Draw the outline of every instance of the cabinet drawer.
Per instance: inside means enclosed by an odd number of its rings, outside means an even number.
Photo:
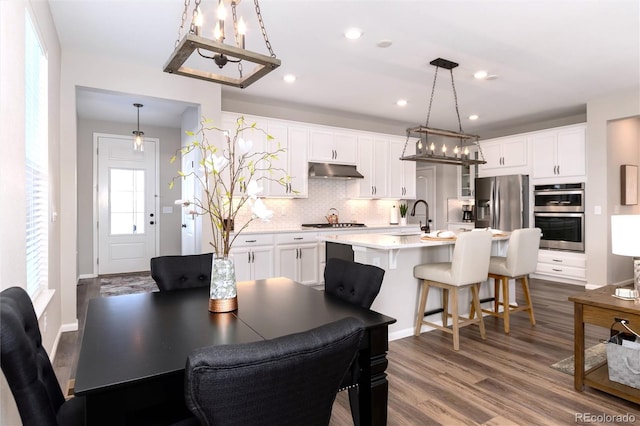
[[[560,265],[551,264],[545,263],[538,263],[536,273],[561,277],[573,278],[574,279],[586,280],[586,269],[582,268]]]
[[[276,235],[276,242],[278,245],[283,244],[292,244],[313,243],[317,243],[317,234],[313,232],[307,232],[304,233],[280,234]]]
[[[538,256],[538,262],[553,265],[560,267],[565,267],[586,268],[586,257],[581,254],[557,252],[544,250],[540,250]]]
[[[269,245],[273,245],[274,241],[274,234],[242,234],[233,242],[233,247],[243,247],[252,246]]]

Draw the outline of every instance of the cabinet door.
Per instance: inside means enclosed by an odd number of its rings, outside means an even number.
[[[494,142],[482,142],[481,145],[482,153],[486,162],[486,163],[480,166],[480,170],[493,169],[501,167],[502,159],[502,146],[500,141],[496,141]]]
[[[389,151],[389,141],[385,139],[374,139],[373,144],[374,152],[373,157],[372,170],[374,178],[373,182],[374,188],[374,198],[383,198],[387,196],[388,192],[388,173]]]
[[[309,153],[309,161],[322,162],[330,162],[334,161],[333,135],[330,131],[315,129],[310,130]]]
[[[306,285],[314,285],[317,283],[319,259],[318,252],[318,245],[316,244],[299,246],[298,271],[297,281]]]
[[[253,279],[252,278],[251,248],[239,248],[231,250],[233,258],[235,271],[236,281],[245,281]]]
[[[503,141],[502,151],[503,159],[503,167],[527,166],[527,143],[526,138],[522,137],[510,138]]]
[[[580,128],[560,131],[557,136],[557,154],[558,174],[561,176],[582,176],[586,174],[586,168],[585,145],[586,140],[584,126]]]
[[[555,153],[556,141],[555,133],[545,133],[535,135],[531,138],[532,150],[532,174],[534,178],[556,177],[556,157]]]
[[[269,152],[275,152],[280,148],[285,150],[276,155],[276,159],[271,160],[271,167],[274,171],[274,173],[265,172],[262,182],[265,189],[264,196],[281,197],[288,195],[288,187],[277,182],[282,177],[284,173],[290,174],[289,167],[289,147],[287,127],[279,123],[267,122],[267,133],[274,138],[270,140],[266,140],[265,144]]]
[[[404,142],[399,140],[391,140],[389,146],[389,180],[388,193],[390,198],[404,198],[404,194],[405,180],[407,180],[405,163],[413,163],[414,196],[415,198],[415,162],[403,161],[398,159],[403,156]],[[406,155],[411,155],[410,153],[406,153]]]
[[[308,137],[308,133],[307,129],[299,127],[289,126],[288,131],[288,173],[291,177],[291,182],[289,195],[299,198],[306,198],[308,195],[308,161],[307,157]]]
[[[252,263],[252,269],[253,275],[251,279],[257,280],[271,278],[275,275],[273,274],[274,266],[274,249],[271,247],[255,247],[251,249],[252,257],[251,256]]]
[[[356,196],[364,198],[370,198],[374,197],[374,187],[375,183],[374,174],[374,152],[373,139],[370,137],[358,137],[358,157],[357,166],[358,170],[365,178],[354,180],[354,185],[358,188],[357,191]]]
[[[297,275],[296,273],[297,269],[298,245],[284,245],[276,247],[277,253],[276,257],[277,259],[277,268],[276,275],[286,277],[293,280],[297,280]]]
[[[357,137],[355,134],[341,133],[336,132],[333,136],[333,148],[336,154],[335,157],[334,162],[342,164],[350,164],[355,165],[357,161]]]
[[[403,168],[403,192],[402,199],[416,199],[416,163],[412,161],[401,161]]]

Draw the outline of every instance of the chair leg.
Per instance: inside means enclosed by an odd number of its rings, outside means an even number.
[[[510,333],[510,328],[509,315],[510,311],[509,290],[509,281],[508,277],[504,276],[500,278],[502,289],[503,307],[504,329],[506,334]]]
[[[455,351],[459,351],[459,328],[458,305],[458,288],[453,286],[452,291],[451,310],[452,322],[453,342],[453,346]]]
[[[479,284],[475,284],[471,286],[472,296],[472,303],[475,308],[475,310],[478,314],[480,332],[482,340],[486,340],[486,334],[485,327],[481,310],[480,306],[479,289]],[[473,318],[470,313],[470,319],[474,319]]]
[[[531,325],[535,325],[535,320],[531,298],[529,288],[528,282],[528,278],[525,274],[525,276],[521,277],[522,286],[525,299],[528,309],[527,308],[529,315]]]
[[[360,426],[359,409],[359,397],[358,392],[359,388],[355,386],[348,389],[349,402],[354,426]]]
[[[416,316],[416,323],[414,333],[415,336],[419,336],[421,332],[421,329],[424,317],[424,314],[426,306],[427,298],[429,290],[429,286],[426,280],[422,280],[421,291],[421,295],[417,313]]]
[[[493,279],[494,283],[494,312],[497,313],[499,312],[499,306],[500,302],[499,300],[500,294],[500,290],[499,283],[498,279],[494,277]]]
[[[443,327],[447,327],[448,325],[449,309],[448,310],[449,304],[449,290],[445,288],[441,288],[442,294],[442,321]]]

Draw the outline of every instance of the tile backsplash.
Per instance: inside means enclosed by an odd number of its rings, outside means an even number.
[[[272,219],[267,222],[256,219],[248,226],[247,231],[258,230],[295,228],[304,223],[326,223],[325,217],[331,207],[337,209],[340,222],[355,222],[370,225],[389,224],[390,208],[399,204],[398,200],[365,200],[348,198],[348,181],[335,179],[309,179],[308,198],[304,199],[282,199],[268,198],[263,200],[267,207],[274,212]],[[243,208],[236,219],[238,223],[244,223],[251,217],[250,208]]]

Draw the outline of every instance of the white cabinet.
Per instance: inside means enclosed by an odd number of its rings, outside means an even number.
[[[357,160],[357,134],[330,128],[311,128],[308,154],[310,162],[345,164],[355,165]]]
[[[267,132],[274,138],[266,141],[268,152],[275,152],[279,146],[286,151],[277,154],[277,159],[272,161],[271,168],[276,171],[274,178],[279,179],[282,175],[282,171],[286,172],[291,178],[290,182],[283,185],[275,181],[269,180],[265,187],[265,196],[274,197],[283,197],[306,198],[308,194],[308,177],[307,160],[308,130],[302,126],[289,125],[285,122],[269,120],[267,124]],[[269,171],[263,175],[269,177]]]
[[[574,176],[581,177],[586,174],[585,125],[570,126],[531,134],[532,166],[532,172],[533,178],[553,178]]]
[[[520,173],[529,174],[527,139],[525,135],[516,136],[484,141],[480,143],[480,148],[486,163],[479,165],[479,174],[481,177],[486,176],[493,176]]]
[[[276,254],[277,276],[283,276],[306,285],[313,285],[317,284],[319,263],[318,246],[315,233],[299,233],[295,234],[285,234],[277,235]]]
[[[234,190],[234,195],[241,195],[243,188],[250,174],[248,165],[250,161],[255,161],[255,157],[251,157],[251,153],[264,152],[267,148],[267,138],[263,131],[267,131],[268,127],[267,119],[246,115],[242,115],[231,113],[223,113],[222,118],[222,124],[221,128],[229,132],[232,143],[236,135],[236,131],[238,127],[237,119],[242,116],[244,117],[243,131],[239,132],[237,137],[252,142],[252,148],[245,158],[242,159],[237,148],[235,157],[236,165],[236,169],[240,166],[243,168],[242,179],[235,179],[238,185]],[[261,178],[265,173],[259,170],[254,173],[252,180],[256,182],[267,191],[269,186]],[[217,145],[221,150],[215,155],[221,155],[222,152],[228,149],[226,142],[221,136],[221,144]],[[225,169],[221,174],[223,180],[227,185],[229,181],[229,172]],[[251,126],[254,122],[256,124],[255,128]],[[266,195],[265,191],[262,195]],[[238,164],[242,161],[241,165]]]
[[[413,161],[407,161],[399,160],[402,156],[406,140],[399,138],[394,138],[389,141],[389,177],[388,198],[411,199],[416,199],[416,163]],[[415,146],[409,142],[405,155],[415,155]]]
[[[539,250],[537,269],[533,277],[545,279],[552,279],[558,281],[572,283],[584,283],[586,280],[586,257],[584,253],[579,253],[562,251],[546,250]]]
[[[474,165],[464,165],[459,167],[458,172],[458,199],[474,199],[475,195],[475,178],[478,177],[478,170],[477,165],[473,164]],[[470,149],[469,156],[474,159],[478,159],[478,153],[477,149]]]
[[[353,198],[385,198],[388,194],[388,180],[389,140],[370,136],[358,136],[358,154],[357,169],[364,177],[364,179],[355,179],[350,182],[351,190]]]
[[[274,276],[274,236],[271,234],[241,234],[234,243],[231,253],[234,263],[237,281],[255,280],[260,279],[270,278]]]

